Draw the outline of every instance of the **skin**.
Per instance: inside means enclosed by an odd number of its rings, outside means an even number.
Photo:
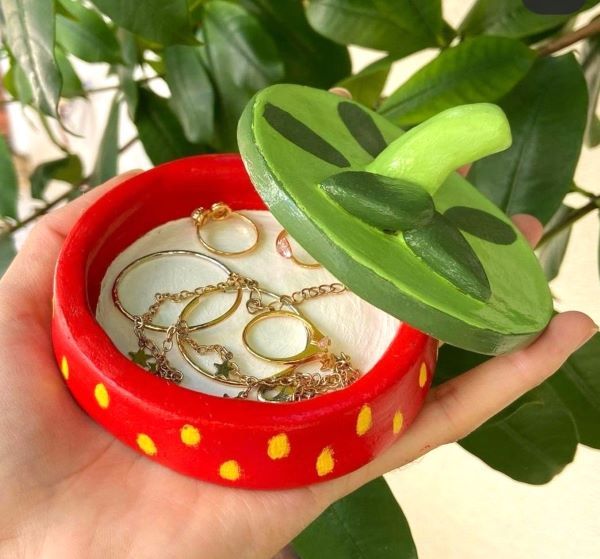
[[[572,311],[557,316],[534,344],[515,353],[497,357],[432,391],[420,416],[398,443],[365,467],[345,477],[309,487],[275,492],[224,488],[185,477],[160,466],[124,446],[87,417],[71,399],[53,358],[50,336],[52,278],[55,262],[65,236],[83,211],[108,190],[132,174],[116,178],[41,220],[31,233],[25,245],[0,282],[0,414],[0,556],[15,558],[142,558],[269,559],[330,504],[377,476],[409,463],[438,446],[459,440],[528,390],[542,382],[598,330],[586,315]],[[514,221],[534,245],[541,235],[541,225],[530,216],[515,216]]]

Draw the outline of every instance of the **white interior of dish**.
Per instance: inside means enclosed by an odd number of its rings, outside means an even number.
[[[268,211],[247,211],[242,213],[254,221],[260,232],[259,245],[251,253],[235,257],[218,256],[208,251],[199,243],[192,219],[182,219],[166,223],[143,236],[121,253],[111,264],[103,280],[96,315],[98,320],[117,348],[125,355],[137,351],[138,347],[132,324],[115,306],[112,299],[112,286],[120,271],[133,261],[145,255],[159,251],[179,249],[200,252],[218,260],[234,272],[257,280],[264,289],[279,294],[289,294],[302,288],[337,282],[325,268],[310,269],[301,267],[277,253],[274,244],[281,227]],[[309,300],[298,306],[298,310],[331,340],[330,350],[336,354],[343,352],[351,357],[353,365],[362,372],[370,370],[388,348],[401,325],[399,321],[351,293],[347,292]],[[122,280],[119,291],[121,301],[132,314],[144,314],[157,292],[176,292],[226,280],[226,274],[213,263],[189,256],[177,255],[148,261],[132,269]],[[258,359],[248,352],[242,343],[242,331],[252,317],[246,309],[247,290],[241,304],[231,317],[217,325],[197,331],[192,336],[200,344],[221,344],[231,351],[242,372],[261,378],[272,375],[286,367]],[[261,352],[274,356],[294,355],[306,346],[306,330],[301,322],[287,318],[275,318],[263,322],[252,331],[251,342]],[[253,232],[242,220],[232,218],[219,222],[212,222],[202,229],[203,235],[212,245],[229,251],[242,249],[252,244]],[[169,361],[184,373],[183,387],[210,394],[236,396],[240,391],[199,374],[183,359],[176,346],[169,354]],[[197,308],[189,317],[188,323],[205,322],[223,313],[235,301],[235,293],[220,293],[203,297]],[[182,310],[182,305],[168,304],[156,316],[155,323],[172,324]],[[214,363],[220,361],[214,354],[196,361],[207,369],[214,370]],[[312,259],[291,239],[294,256],[304,261]],[[148,332],[149,337],[159,344],[164,338],[164,334]]]

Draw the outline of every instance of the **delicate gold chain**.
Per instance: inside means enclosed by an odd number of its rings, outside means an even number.
[[[151,323],[163,304],[168,301],[180,303],[205,294],[219,291],[226,292],[236,289],[247,289],[251,292],[246,306],[249,313],[256,314],[263,312],[280,311],[283,307],[298,305],[310,299],[332,294],[339,294],[346,291],[346,287],[339,283],[309,287],[288,295],[281,295],[271,303],[265,304],[262,299],[262,293],[257,281],[231,272],[226,281],[211,285],[198,287],[192,291],[184,290],[177,293],[156,293],[154,301],[143,315],[134,317],[134,330],[140,350],[150,353],[155,362],[155,368],[150,371],[163,378],[179,384],[183,379],[183,373],[170,364],[167,355],[173,347],[176,336],[200,355],[217,354],[221,360],[221,364],[229,384],[233,384],[245,388],[239,393],[238,398],[248,398],[253,390],[264,398],[273,401],[292,401],[306,399],[348,386],[359,378],[360,373],[352,367],[350,358],[344,352],[337,356],[325,350],[319,357],[322,372],[332,371],[326,375],[299,371],[299,365],[293,366],[278,374],[265,379],[243,374],[233,358],[233,354],[223,346],[218,344],[206,345],[200,344],[191,337],[186,323],[181,318],[167,330],[165,338],[160,347],[145,335],[146,326]],[[269,391],[279,391],[275,396],[268,396]],[[219,380],[217,373],[214,380]]]

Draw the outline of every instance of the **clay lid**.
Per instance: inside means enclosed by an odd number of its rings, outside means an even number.
[[[547,282],[534,253],[508,218],[455,171],[458,167],[509,147],[511,141],[509,125],[501,109],[491,104],[464,105],[444,112],[405,133],[376,113],[359,104],[321,90],[295,85],[276,85],[259,92],[248,105],[239,123],[238,137],[241,154],[256,189],[280,224],[317,260],[359,296],[392,315],[441,340],[466,349],[489,354],[502,353],[531,342],[547,324],[552,314],[552,301]]]

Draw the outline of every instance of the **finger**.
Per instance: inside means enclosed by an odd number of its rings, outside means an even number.
[[[514,214],[511,218],[516,227],[518,228],[528,241],[533,248],[537,245],[543,234],[543,226],[540,221],[533,216],[528,214]]]
[[[110,189],[139,173],[141,171],[132,171],[118,176],[99,186],[67,205],[44,216],[32,230],[23,246],[1,280],[0,287],[0,295],[7,304],[16,307],[19,314],[24,315],[32,314],[43,317],[51,307],[52,278],[56,260],[65,238],[73,225],[86,209]]]
[[[334,94],[348,99],[352,99],[352,95],[350,91],[348,89],[341,87],[334,87],[329,89],[329,92]]]

